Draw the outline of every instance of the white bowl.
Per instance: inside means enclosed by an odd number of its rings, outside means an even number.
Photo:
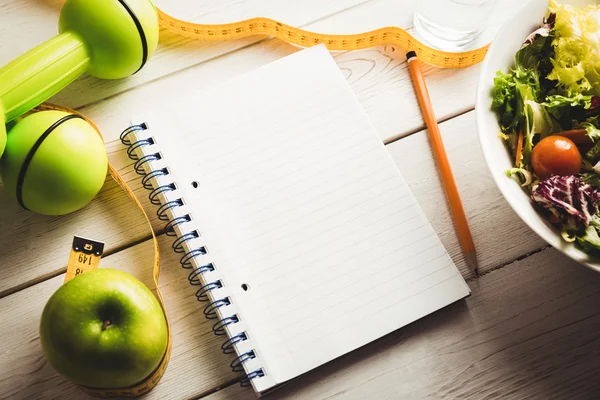
[[[600,272],[600,258],[590,256],[582,251],[573,244],[565,242],[558,231],[535,210],[529,197],[521,188],[517,182],[506,176],[505,171],[512,167],[512,160],[508,151],[498,134],[500,130],[496,115],[491,109],[493,80],[498,70],[507,71],[514,63],[515,54],[529,34],[539,27],[548,9],[548,0],[530,0],[503,26],[490,47],[483,63],[477,90],[476,107],[476,115],[479,138],[485,161],[497,186],[509,204],[520,217],[531,229],[552,246],[571,258],[591,268]],[[510,237],[502,240],[511,241]]]

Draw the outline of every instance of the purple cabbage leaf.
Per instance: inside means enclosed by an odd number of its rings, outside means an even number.
[[[532,198],[537,205],[549,211],[556,217],[565,222],[571,215],[577,221],[587,227],[591,223],[593,216],[599,213],[600,194],[600,190],[577,176],[573,175],[569,176],[554,176],[542,181],[532,189]]]

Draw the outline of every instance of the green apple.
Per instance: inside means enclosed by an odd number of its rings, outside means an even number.
[[[156,369],[165,353],[167,344],[167,328],[165,316],[157,300],[146,286],[129,274],[118,270],[100,268],[76,277],[60,287],[51,297],[43,310],[40,327],[40,337],[43,350],[49,362],[57,371],[76,384],[94,388],[117,389],[135,385],[147,377]]]

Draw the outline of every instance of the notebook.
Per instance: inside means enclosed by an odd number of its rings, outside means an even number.
[[[236,356],[230,367],[245,374],[243,383],[262,393],[375,340],[468,295],[470,290],[433,230],[338,67],[324,46],[316,46],[299,52],[191,96],[174,100],[165,98],[161,107],[143,111],[121,135],[153,204],[160,219],[166,222],[166,233],[174,237],[173,250],[179,253],[189,281],[206,317],[214,320],[213,331],[223,337],[222,351]]]

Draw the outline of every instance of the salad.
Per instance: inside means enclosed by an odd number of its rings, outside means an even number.
[[[515,167],[507,171],[507,175],[517,180],[530,195],[535,207],[559,228],[565,241],[574,242],[586,253],[600,253],[600,5],[580,9],[552,2],[542,26],[530,35],[516,54],[514,67],[506,72],[498,71],[494,81],[492,109],[496,112],[501,130],[500,136],[510,150]]]

